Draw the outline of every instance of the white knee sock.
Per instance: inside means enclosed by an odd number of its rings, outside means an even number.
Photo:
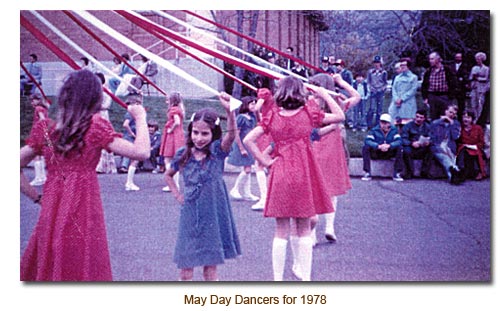
[[[272,263],[273,267],[274,281],[283,281],[283,277],[286,255],[287,249],[287,245],[288,241],[284,239],[278,238],[275,237],[273,241],[272,250]]]
[[[127,176],[127,184],[132,184],[135,182],[133,181],[136,169],[136,167],[134,166],[129,166]]]
[[[311,281],[312,258],[313,246],[313,242],[310,236],[305,237],[299,237],[298,240],[298,257],[297,257],[301,272],[302,272],[302,281]]]
[[[234,185],[231,191],[237,192],[239,193],[240,184],[243,179],[246,175],[245,171],[241,171],[239,175],[237,177]]]
[[[256,177],[259,188],[260,194],[260,198],[265,201],[267,196],[267,178],[265,172],[261,170],[257,171],[256,172]]]
[[[302,279],[302,273],[300,270],[300,266],[298,262],[298,254],[299,250],[298,241],[298,237],[294,235],[291,235],[289,241],[290,239],[290,243],[292,254],[293,261],[292,270],[294,274],[297,278]]]
[[[325,233],[328,233],[333,234],[334,232],[334,223],[335,215],[337,208],[337,198],[335,195],[332,200],[332,204],[334,208],[335,211],[331,213],[324,214],[325,218]]]

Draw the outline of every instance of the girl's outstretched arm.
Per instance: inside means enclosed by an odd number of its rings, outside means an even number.
[[[107,146],[111,151],[120,155],[128,157],[135,160],[144,160],[150,158],[150,140],[147,125],[145,108],[141,105],[129,105],[128,110],[134,118],[136,122],[136,136],[134,142],[132,143],[122,138],[116,138]]]
[[[221,104],[226,111],[227,117],[227,129],[226,133],[223,137],[221,143],[221,149],[226,152],[229,152],[236,135],[236,128],[237,130],[234,111],[230,111],[230,95],[222,91],[219,96]]]

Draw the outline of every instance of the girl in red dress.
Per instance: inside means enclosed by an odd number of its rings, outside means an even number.
[[[101,103],[103,95],[102,86],[96,75],[86,69],[70,73],[65,80],[58,97],[58,116],[55,122],[48,119],[36,123],[25,146],[20,149],[20,164],[22,168],[38,155],[43,155],[46,160],[48,175],[43,190],[43,197],[29,183],[21,169],[21,192],[41,205],[40,215],[21,260],[21,281],[112,281],[112,276],[103,210],[96,170],[102,148],[133,159],[142,160],[149,158],[150,146],[145,109],[140,105],[129,105],[128,110],[136,121],[137,133],[133,143],[120,138],[121,134],[115,132],[110,122],[100,116]]]
[[[168,107],[167,114],[167,121],[164,127],[161,145],[160,148],[160,156],[164,157],[165,167],[168,169],[170,162],[178,149],[185,146],[185,138],[183,124],[185,113],[183,102],[180,92],[173,92],[169,97],[167,103]],[[166,186],[161,190],[166,191],[170,191],[170,187]],[[178,184],[178,174],[174,176],[177,186]]]
[[[325,124],[344,121],[345,116],[341,109],[330,96],[324,88],[311,86],[311,90],[326,101],[333,113],[325,113],[317,108],[317,104],[308,102],[308,95],[305,87],[301,80],[289,76],[280,80],[274,99],[280,109],[272,110],[264,116],[262,121],[244,138],[244,142],[250,151],[259,162],[269,169],[269,184],[264,213],[264,217],[272,217],[276,219],[276,227],[272,251],[274,280],[279,281],[283,280],[283,273],[286,256],[286,251],[292,218],[298,237],[298,262],[303,273],[303,281],[310,281],[312,258],[312,246],[310,219],[317,214],[332,212],[333,208],[320,170],[312,150],[310,135],[313,129]],[[269,155],[260,151],[255,141],[265,133],[269,134],[274,143],[273,158]],[[335,82],[342,83],[342,79],[338,75]]]

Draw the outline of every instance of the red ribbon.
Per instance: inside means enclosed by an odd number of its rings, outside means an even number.
[[[40,91],[42,95],[46,102],[50,105],[51,103],[52,102],[48,99],[41,86],[36,80],[33,76],[27,69],[21,61],[20,64],[22,68],[26,73],[30,79]]]
[[[62,60],[68,64],[72,69],[78,70],[82,68],[70,57],[49,39],[35,27],[21,14],[20,19],[21,25],[37,38],[38,40],[48,48]],[[120,105],[125,108],[128,106],[119,98],[107,89],[108,88],[103,87],[103,90],[115,101]]]
[[[134,67],[129,64],[126,59],[123,58],[120,54],[115,51],[105,42],[80,21],[70,12],[66,10],[62,11],[90,35],[97,41],[100,43],[109,51],[116,57],[124,62],[133,70],[144,80],[146,81],[157,90],[164,95],[168,94],[160,88],[146,76],[140,72]]]
[[[207,54],[223,60],[234,65],[239,66],[247,70],[269,77],[275,79],[280,79],[280,76],[276,73],[272,73],[255,68],[259,66],[250,66],[245,62],[235,58],[229,57],[224,53],[214,50],[202,45],[192,41],[168,29],[159,26],[151,22],[146,21],[131,14],[127,12],[122,10],[118,10],[117,13],[123,16],[130,21],[131,21],[145,29],[152,29],[157,32],[161,34],[174,39],[189,46],[194,48]]]
[[[308,63],[292,55],[283,52],[253,38],[223,25],[216,22],[208,19],[195,13],[188,10],[181,10],[202,20],[232,33],[247,40],[259,45],[284,57],[292,60],[305,66],[313,69],[319,72],[328,73],[322,69]]]

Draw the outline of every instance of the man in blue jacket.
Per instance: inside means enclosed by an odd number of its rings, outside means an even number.
[[[395,158],[393,177],[393,181],[403,181],[401,174],[403,167],[403,158],[402,139],[396,127],[391,124],[392,120],[389,114],[385,113],[380,116],[379,124],[370,130],[365,139],[365,143],[362,150],[363,162],[363,169],[365,173],[361,180],[367,181],[371,180],[371,159],[390,159]]]

